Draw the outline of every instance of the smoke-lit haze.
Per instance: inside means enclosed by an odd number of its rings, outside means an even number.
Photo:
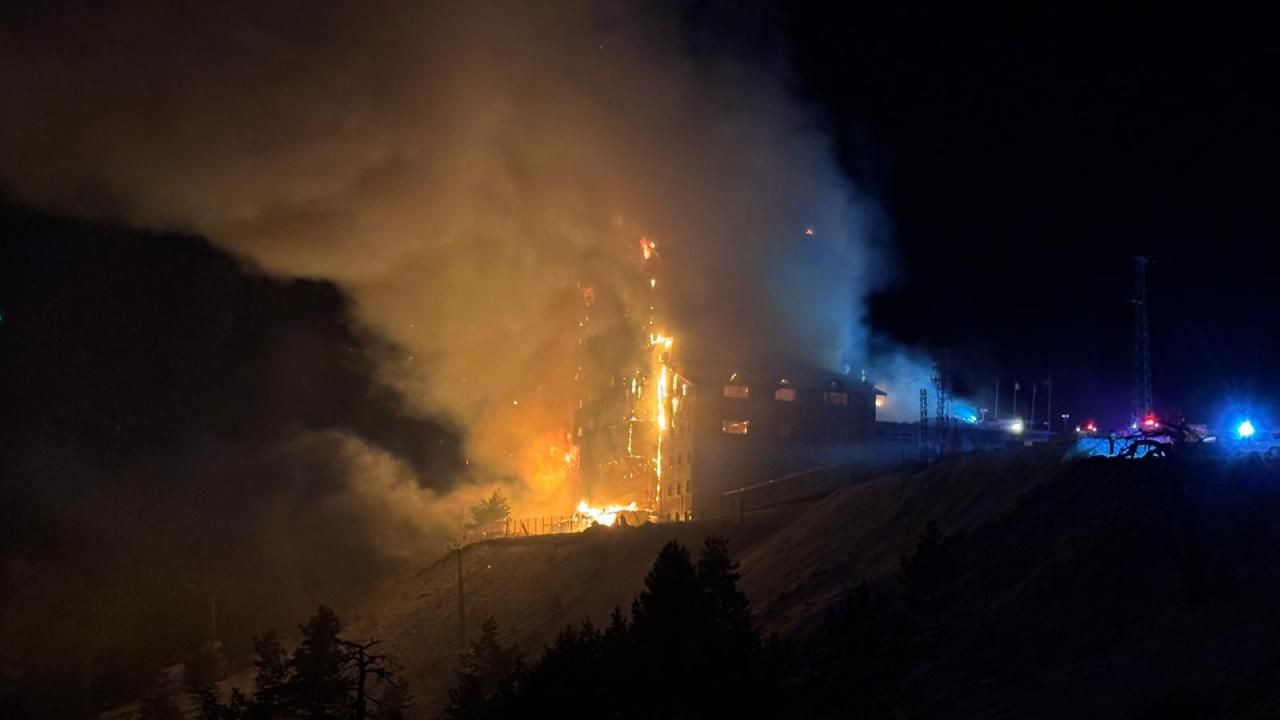
[[[437,550],[478,494],[509,478],[519,512],[565,512],[578,497],[566,480],[566,436],[582,387],[574,382],[584,335],[641,328],[652,297],[676,342],[676,362],[711,384],[723,370],[808,366],[869,376],[890,390],[889,416],[908,417],[923,376],[917,364],[892,351],[878,374],[861,316],[863,295],[890,281],[878,211],[840,175],[818,119],[788,96],[783,65],[770,52],[739,53],[700,44],[681,8],[599,2],[375,2],[357,3],[52,2],[0,11],[0,188],[12,200],[44,210],[205,237],[244,263],[238,272],[176,237],[174,258],[146,249],[102,256],[88,286],[68,286],[15,316],[7,336],[28,346],[43,322],[57,346],[78,344],[109,355],[56,366],[30,388],[58,388],[56,398],[31,397],[45,434],[11,444],[26,488],[40,488],[29,515],[55,528],[76,528],[89,546],[110,535],[132,565],[107,571],[118,579],[180,576],[280,578],[275,587],[244,581],[239,594],[291,592],[312,599],[332,582],[375,576],[378,564]],[[106,298],[124,318],[68,323],[67,316]],[[57,253],[33,261],[33,282],[59,283]],[[640,238],[656,244],[654,292],[641,262]],[[57,446],[58,431],[93,439],[76,455]],[[105,373],[114,385],[79,388],[65,379]],[[59,348],[6,358],[40,364]],[[166,309],[153,328],[131,317],[155,315],[150,302]],[[618,346],[610,360],[628,362],[631,348]],[[61,412],[80,412],[81,425],[65,425]],[[179,339],[149,349],[151,335]]]
[[[769,66],[690,52],[678,16],[602,3],[372,3],[313,6],[302,21],[283,3],[109,3],[103,8],[56,4],[4,32],[9,60],[0,72],[6,111],[0,169],[15,197],[59,210],[116,215],[148,226],[196,230],[274,274],[331,279],[354,299],[358,321],[398,342],[404,354],[387,358],[382,370],[418,410],[448,413],[467,426],[471,457],[504,473],[519,473],[528,463],[517,455],[571,409],[581,285],[594,288],[597,313],[640,311],[637,240],[644,235],[659,245],[664,294],[691,364],[705,348],[746,358],[765,350],[832,369],[861,364],[860,296],[881,281],[885,271],[869,248],[875,214],[840,176],[813,119],[792,104]]]

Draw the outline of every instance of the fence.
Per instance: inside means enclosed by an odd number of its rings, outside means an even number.
[[[468,529],[458,540],[459,544],[465,545],[486,540],[507,537],[522,537],[574,533],[580,532],[591,527],[594,521],[588,517],[576,514],[567,516],[546,516],[523,518],[510,518],[485,524],[478,527]]]
[[[593,524],[593,519],[576,514],[568,516],[547,516],[517,519],[512,517],[505,521],[503,535],[507,537],[560,534],[581,532]]]

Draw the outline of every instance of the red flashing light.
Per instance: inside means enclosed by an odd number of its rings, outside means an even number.
[[[1150,428],[1155,427],[1157,423],[1157,419],[1154,415],[1150,415],[1145,418],[1143,422],[1144,426]]]

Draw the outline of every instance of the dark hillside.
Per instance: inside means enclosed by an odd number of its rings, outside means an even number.
[[[535,658],[561,627],[588,616],[603,624],[614,605],[628,607],[659,547],[672,538],[693,547],[709,534],[728,534],[759,624],[802,654],[829,629],[823,618],[863,581],[895,614],[913,616],[913,631],[900,637],[910,659],[901,689],[881,698],[912,718],[1273,717],[1280,674],[1280,621],[1274,611],[1280,592],[1280,530],[1272,520],[1280,510],[1280,469],[1258,461],[1106,460],[1061,461],[1051,450],[958,457],[910,475],[890,475],[841,490],[818,502],[757,516],[743,525],[709,522],[595,530],[583,534],[485,542],[464,549],[463,566],[469,630],[492,614],[506,637]],[[382,638],[403,659],[425,718],[441,707],[457,661],[457,568],[455,558],[449,557],[372,595],[351,627],[355,633]],[[905,590],[901,563],[935,521],[952,568],[935,591]]]
[[[1235,716],[1258,702],[1258,686],[1274,683],[1280,620],[1274,610],[1280,594],[1280,530],[1274,521],[1280,508],[1280,477],[1274,468],[1248,461],[1229,463],[1164,461],[1140,462],[1090,461],[1065,465],[1007,514],[955,543],[964,572],[932,665],[920,671],[915,682],[927,716],[1064,717],[1115,715],[1161,716],[1167,704],[1220,716]]]

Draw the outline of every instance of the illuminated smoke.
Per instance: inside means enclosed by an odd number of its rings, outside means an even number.
[[[767,66],[686,52],[679,18],[607,2],[512,2],[471,3],[325,3],[309,5],[301,20],[289,2],[46,4],[0,30],[0,99],[7,119],[0,127],[0,179],[19,200],[88,215],[111,215],[149,226],[195,230],[270,273],[332,279],[352,298],[358,322],[394,340],[398,349],[378,358],[383,378],[402,390],[414,413],[443,412],[466,425],[471,469],[485,477],[522,476],[532,502],[559,502],[571,450],[565,436],[580,389],[576,384],[583,301],[591,307],[587,333],[618,323],[640,324],[647,290],[662,293],[690,364],[714,366],[714,356],[771,357],[839,372],[866,366],[861,297],[884,281],[885,271],[869,240],[877,211],[856,195],[835,167],[827,141]],[[643,290],[633,282],[637,241],[645,257],[660,255],[663,275]]]

